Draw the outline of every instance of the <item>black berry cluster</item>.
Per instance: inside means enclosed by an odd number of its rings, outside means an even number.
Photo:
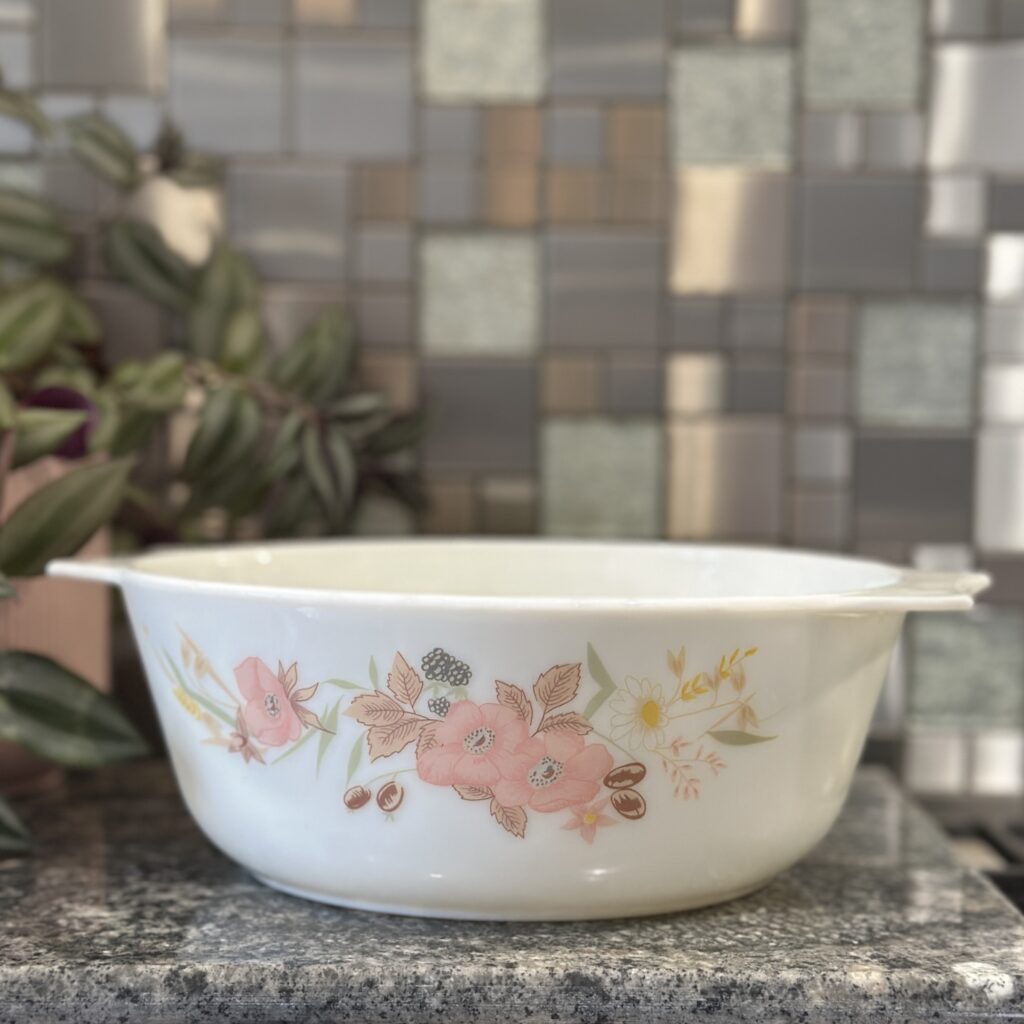
[[[450,703],[446,697],[436,697],[428,700],[428,707],[431,712],[439,717],[445,717],[450,708]]]
[[[445,683],[451,686],[464,686],[468,684],[472,673],[468,665],[460,661],[440,648],[436,648],[422,658],[421,668],[426,678],[432,681]]]

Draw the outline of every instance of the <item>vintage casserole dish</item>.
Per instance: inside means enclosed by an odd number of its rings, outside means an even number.
[[[341,905],[415,914],[496,919],[594,918],[678,910],[730,899],[759,887],[808,852],[828,830],[842,805],[906,611],[967,609],[988,580],[980,574],[926,574],[868,561],[787,551],[688,545],[542,541],[412,540],[323,542],[174,550],[117,561],[52,563],[51,575],[112,582],[122,587],[178,781],[190,812],[214,844],[265,882],[288,892]]]

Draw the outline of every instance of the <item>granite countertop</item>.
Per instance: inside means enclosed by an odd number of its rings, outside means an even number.
[[[23,807],[39,843],[35,858],[0,860],[0,1022],[212,1021],[281,1022],[355,1021],[424,1022],[692,1022],[1001,1020],[1024,1017],[1024,920],[980,875],[957,867],[939,829],[878,769],[861,769],[843,815],[830,835],[807,860],[752,897],[701,911],[655,918],[576,924],[473,924],[380,916],[334,909],[285,896],[259,885],[205,842],[183,810],[166,767],[155,763],[102,771]]]

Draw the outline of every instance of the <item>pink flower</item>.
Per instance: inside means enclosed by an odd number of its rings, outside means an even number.
[[[597,829],[603,827],[614,826],[619,823],[602,812],[609,802],[606,798],[589,805],[578,805],[570,809],[572,819],[561,827],[565,830],[578,830],[585,841],[589,844],[593,842]]]
[[[527,806],[539,812],[555,812],[570,806],[586,804],[598,794],[602,779],[612,767],[613,759],[606,748],[599,744],[586,744],[582,736],[564,731],[549,731],[536,734],[520,746],[514,757],[504,767],[502,780],[493,786],[495,799],[504,806]]]
[[[435,733],[436,745],[417,755],[417,770],[420,778],[431,784],[443,786],[461,785],[485,788],[495,786],[511,768],[515,752],[527,738],[527,726],[516,711],[495,703],[478,705],[468,700],[462,700],[452,704],[445,718],[437,724]]]
[[[302,731],[302,723],[291,702],[285,679],[274,673],[267,665],[257,658],[249,657],[234,669],[237,685],[246,702],[243,711],[244,721],[252,737],[266,746],[280,746],[296,740]]]

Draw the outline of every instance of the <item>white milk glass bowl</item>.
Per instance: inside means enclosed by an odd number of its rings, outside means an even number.
[[[807,853],[830,828],[844,801],[905,613],[965,609],[988,581],[982,574],[923,573],[863,560],[790,551],[693,545],[543,541],[404,540],[316,542],[169,550],[121,560],[53,562],[49,573],[121,586],[181,791],[196,822],[215,845],[266,883],[290,893],[340,905],[411,914],[487,919],[577,919],[666,912],[709,904],[750,893]]]

